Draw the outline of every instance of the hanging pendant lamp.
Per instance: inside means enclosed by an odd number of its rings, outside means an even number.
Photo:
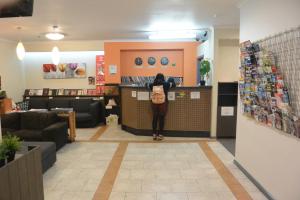
[[[55,46],[54,48],[53,46],[52,53],[52,60],[53,64],[58,65],[60,61],[60,54],[59,50],[57,46]]]
[[[21,41],[22,40],[20,40],[17,45],[16,49],[16,53],[19,60],[23,60],[25,56],[26,52],[23,44]],[[21,31],[22,27],[17,27],[18,31]]]
[[[20,40],[18,44],[17,43],[16,52],[17,56],[19,60],[23,60],[25,56],[26,52],[23,44]]]

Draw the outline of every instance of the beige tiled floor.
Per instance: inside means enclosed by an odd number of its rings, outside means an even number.
[[[230,171],[242,185],[248,192],[253,199],[256,200],[267,200],[267,199],[257,188],[238,168],[234,163],[234,156],[228,151],[225,148],[221,143],[217,142],[210,142],[209,145],[212,149],[222,161]]]
[[[99,125],[98,127],[92,128],[77,128],[76,131],[76,140],[89,140],[97,131],[100,127]]]
[[[119,125],[111,125],[113,126],[109,126],[105,132],[103,134],[98,140],[115,140],[126,141],[130,140],[147,141],[152,141],[152,136],[136,136],[125,131],[121,130],[121,129]],[[198,138],[191,138],[173,137],[167,137],[164,139],[169,140],[175,141],[178,140],[202,140],[204,139]]]
[[[181,199],[185,200],[192,199],[212,199],[224,200],[224,196],[227,199],[234,199],[234,197],[215,169],[210,163],[197,143],[154,144],[142,144],[130,143],[120,169],[117,179],[113,188],[113,192],[110,198],[111,200],[120,199],[132,200],[135,199],[153,199],[157,200],[172,199]]]
[[[147,141],[152,143],[138,143],[130,142],[129,143],[119,170],[110,195],[110,200],[230,200],[236,199],[230,190],[200,147],[198,143],[189,142],[183,143],[153,143],[151,137],[138,137],[123,131],[117,126],[113,127],[109,127],[99,139],[108,141],[106,142],[75,142],[67,145],[57,152],[57,161],[54,166],[47,171],[44,176],[45,200],[88,200],[92,199],[95,192],[112,159],[119,144],[118,142],[110,142],[108,140]],[[233,163],[233,157],[219,142],[210,142],[209,144],[212,149],[250,194],[254,200],[264,200],[265,198],[259,191]],[[92,129],[81,129],[77,130],[77,139],[83,140],[87,140],[95,134],[100,127]],[[196,138],[165,138],[168,140],[193,140]]]
[[[118,144],[114,143],[86,143],[76,143],[68,144],[59,151],[57,153],[57,160],[54,166],[49,169],[44,175],[45,200],[87,200],[92,198],[97,188],[116,149]]]

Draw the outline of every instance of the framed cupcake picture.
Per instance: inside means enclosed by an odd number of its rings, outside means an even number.
[[[82,78],[86,78],[86,63],[61,63],[57,65],[51,64],[43,64],[43,75],[44,79],[63,79]]]

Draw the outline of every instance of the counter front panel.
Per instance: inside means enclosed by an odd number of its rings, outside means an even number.
[[[164,134],[168,136],[203,137],[210,137],[211,101],[211,87],[179,87],[170,90],[170,96],[175,96],[175,100],[169,97],[168,111],[165,120]],[[150,92],[146,88],[138,87],[122,86],[121,89],[122,115],[122,128],[135,134],[140,135],[151,135],[152,114],[150,96]]]

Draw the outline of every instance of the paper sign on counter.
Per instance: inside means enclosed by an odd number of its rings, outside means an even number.
[[[200,99],[200,92],[196,91],[198,92],[191,92],[190,94],[190,98],[193,99]]]
[[[186,95],[185,91],[180,91],[175,93],[177,99],[178,98],[184,98]]]
[[[132,91],[131,96],[135,98],[136,98],[137,94],[137,92],[136,91]]]
[[[138,92],[137,95],[137,100],[149,100],[149,92]]]
[[[221,107],[221,116],[234,116],[234,107]]]
[[[168,92],[168,100],[170,101],[174,101],[175,99],[175,92]]]

